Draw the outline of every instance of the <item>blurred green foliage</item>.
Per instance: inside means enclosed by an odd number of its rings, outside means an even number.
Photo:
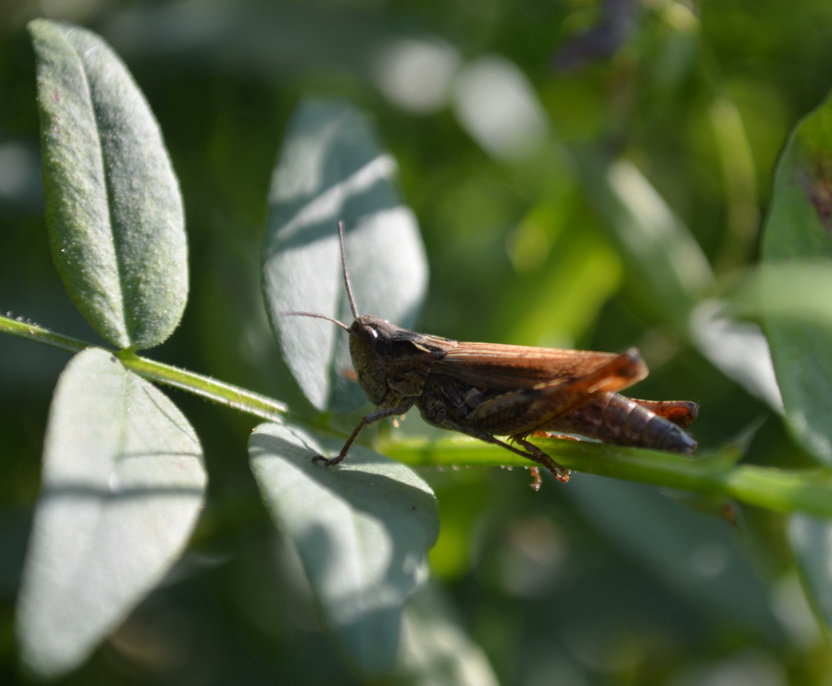
[[[68,302],[48,256],[39,173],[34,64],[24,22],[42,12],[96,29],[126,61],[159,121],[184,193],[190,250],[191,298],[180,329],[154,356],[280,398],[311,419],[316,416],[282,366],[260,302],[260,254],[269,183],[283,131],[298,100],[309,95],[345,96],[373,115],[382,138],[400,165],[402,194],[419,218],[431,266],[430,290],[419,328],[455,338],[613,350],[639,345],[653,373],[637,390],[643,397],[696,399],[703,407],[695,434],[705,448],[719,446],[761,421],[744,459],[759,464],[808,464],[770,409],[704,359],[670,315],[645,263],[636,263],[617,240],[603,174],[575,165],[575,152],[587,159],[622,158],[649,181],[704,252],[713,274],[698,283],[706,291],[729,282],[737,269],[758,259],[758,229],[770,195],[776,157],[797,120],[822,100],[830,86],[832,3],[809,0],[787,9],[777,0],[598,2],[586,0],[393,3],[376,0],[325,2],[39,2],[13,0],[0,7],[0,215],[7,247],[0,253],[0,308],[68,334],[99,340]],[[438,494],[442,529],[431,559],[438,604],[451,607],[465,633],[482,648],[500,681],[507,684],[826,684],[832,680],[831,654],[801,595],[781,516],[581,475],[569,487],[530,492],[525,470],[422,471]],[[253,421],[178,393],[175,398],[203,440],[211,480],[207,507],[188,558],[68,683],[353,683],[321,628],[295,563],[274,534],[248,468],[244,445]],[[5,336],[0,339],[0,426],[6,470],[0,485],[0,673],[8,684],[19,679],[11,627],[33,501],[39,486],[39,460],[48,402],[65,354]],[[496,144],[474,122],[504,103],[461,98],[485,74],[507,71],[527,84],[545,130],[531,150]],[[428,46],[436,93],[411,100],[397,88],[409,74],[392,69],[411,46]],[[443,64],[456,76],[440,89]],[[422,432],[409,416],[404,430]],[[348,429],[355,417],[337,418]]]

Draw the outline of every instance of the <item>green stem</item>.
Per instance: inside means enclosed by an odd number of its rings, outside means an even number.
[[[129,350],[122,350],[114,353],[125,366],[146,379],[190,392],[221,404],[267,420],[278,421],[288,411],[285,405],[266,396],[196,373],[142,357]],[[91,343],[56,333],[35,324],[7,317],[0,316],[0,331],[8,333],[72,353],[76,353],[90,347],[95,347]]]
[[[786,470],[750,465],[735,466],[736,456],[730,449],[714,454],[690,457],[639,449],[557,439],[536,439],[535,443],[565,467],[572,470],[679,489],[716,497],[732,498],[747,504],[787,513],[801,511],[825,518],[832,518],[832,478],[821,469]],[[383,454],[413,466],[481,465],[529,467],[533,464],[500,448],[466,438],[454,437],[440,440],[402,439],[387,441],[378,447]]]
[[[578,442],[555,439],[538,439],[537,443],[559,463],[572,470],[686,490],[712,496],[733,498],[745,503],[787,513],[800,511],[832,519],[832,478],[819,470],[783,470],[750,465],[735,466],[736,456],[728,449],[716,454],[690,458],[666,453],[585,442]],[[283,404],[265,396],[189,371],[141,357],[130,351],[123,350],[115,353],[125,366],[147,379],[178,388],[267,420],[279,421],[288,410]],[[379,447],[385,455],[414,466],[534,466],[530,462],[503,449],[463,437],[452,437],[436,440],[398,438],[385,441]],[[75,354],[93,345],[87,342],[55,333],[31,323],[0,316],[0,330]]]

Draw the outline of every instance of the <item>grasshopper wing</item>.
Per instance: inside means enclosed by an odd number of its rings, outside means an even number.
[[[444,355],[434,361],[430,374],[439,374],[451,377],[475,387],[498,391],[509,391],[535,388],[543,384],[551,386],[591,376],[622,356],[611,353],[568,350],[483,343],[460,342]],[[626,387],[647,376],[647,367],[634,349],[626,352],[628,363]]]

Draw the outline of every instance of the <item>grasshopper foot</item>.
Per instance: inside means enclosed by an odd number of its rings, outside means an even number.
[[[525,456],[541,465],[549,471],[558,482],[567,483],[571,480],[571,471],[561,465],[535,445],[516,435],[513,440],[527,451]]]
[[[340,455],[332,458],[328,458],[322,455],[316,455],[312,457],[312,462],[317,463],[321,463],[326,466],[332,466],[336,465],[344,459]]]
[[[568,483],[571,478],[571,471],[556,463],[553,466],[547,463],[541,462],[542,466],[553,475],[555,479],[561,483]],[[539,466],[527,467],[532,478],[530,485],[531,489],[536,492],[539,491],[542,485],[542,479]]]
[[[549,468],[549,471],[554,475],[555,479],[564,484],[569,482],[571,478],[571,471],[559,465],[558,464],[556,469]]]

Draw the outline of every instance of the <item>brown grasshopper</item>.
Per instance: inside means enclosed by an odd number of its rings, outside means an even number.
[[[344,286],[354,320],[350,326],[326,315],[303,312],[287,312],[283,314],[317,317],[331,321],[348,332],[351,356],[358,382],[376,408],[361,419],[335,458],[317,456],[313,459],[331,466],[343,461],[362,428],[383,418],[403,414],[416,405],[427,423],[493,443],[542,465],[563,483],[569,480],[570,472],[526,438],[530,435],[564,432],[615,444],[690,454],[698,445],[684,430],[698,415],[697,403],[686,401],[652,401],[625,397],[617,392],[645,378],[649,370],[634,347],[620,354],[458,341],[404,329],[386,320],[368,315],[359,315],[347,270],[343,221],[338,224]],[[509,442],[496,437],[508,436]]]

